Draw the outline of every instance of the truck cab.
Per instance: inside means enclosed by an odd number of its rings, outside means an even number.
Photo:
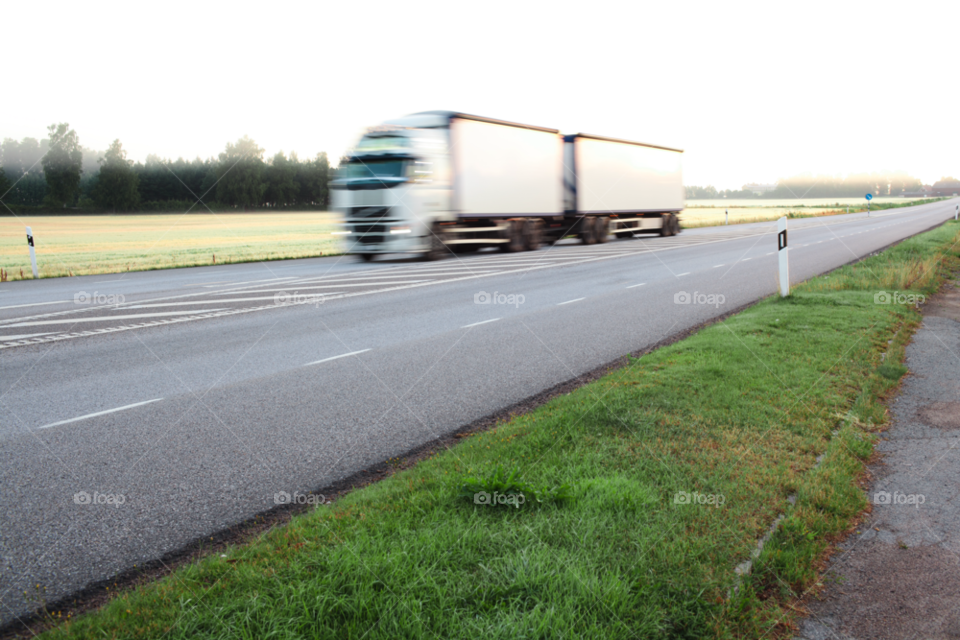
[[[414,115],[369,128],[342,162],[333,183],[333,207],[345,217],[346,227],[342,233],[348,244],[347,251],[368,260],[378,253],[418,253],[428,251],[433,241],[432,232],[437,223],[457,219],[451,208],[451,178],[447,119],[441,116]]]

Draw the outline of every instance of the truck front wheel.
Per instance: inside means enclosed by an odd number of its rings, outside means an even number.
[[[441,226],[436,222],[431,228],[431,232],[429,238],[429,248],[423,257],[428,261],[434,261],[444,258],[450,251],[443,241],[442,236],[443,232]]]

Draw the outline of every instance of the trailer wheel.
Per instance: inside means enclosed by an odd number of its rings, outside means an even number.
[[[443,232],[441,227],[437,222],[431,228],[431,232],[429,240],[429,248],[424,255],[424,259],[428,261],[434,261],[444,258],[451,251],[443,242],[441,238]]]
[[[595,219],[594,228],[594,235],[597,243],[607,243],[609,235],[610,221],[609,217],[604,216]]]
[[[369,253],[359,253],[361,254],[357,254],[362,262],[371,262],[373,259],[375,254]]]
[[[499,244],[500,252],[510,253],[522,251],[524,247],[523,228],[523,220],[512,219],[506,221],[508,228],[504,231],[504,236],[509,242]]]
[[[680,233],[681,227],[678,216],[675,214],[671,214],[672,224],[672,235],[676,235]]]
[[[594,217],[583,217],[580,222],[580,227],[579,236],[582,244],[587,245],[595,244],[596,240],[594,229]]]
[[[524,221],[523,226],[523,240],[525,250],[534,251],[540,248],[542,241],[542,232],[543,224],[542,220],[536,219],[529,219]]]
[[[672,235],[671,217],[668,213],[662,216],[662,225],[660,229],[660,237],[668,237]]]

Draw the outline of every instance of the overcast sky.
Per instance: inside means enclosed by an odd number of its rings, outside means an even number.
[[[908,171],[927,182],[960,173],[959,91],[960,3],[854,3],[618,2],[532,3],[365,2],[217,3],[6,3],[4,9],[5,92],[0,104],[0,137],[44,137],[49,123],[69,121],[85,147],[102,149],[119,137],[132,158],[216,156],[228,142],[248,134],[270,153],[295,150],[304,158],[322,150],[337,158],[366,126],[415,111],[448,109],[561,129],[613,136],[684,148],[685,183],[735,188],[750,180],[764,182],[806,171],[836,174],[890,169]]]

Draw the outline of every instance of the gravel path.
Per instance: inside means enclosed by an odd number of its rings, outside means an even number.
[[[826,590],[810,606],[811,615],[801,623],[799,640],[932,639],[960,638],[960,283],[951,283],[923,308],[924,322],[906,353],[910,372],[891,408],[892,425],[877,448],[884,459],[871,469],[875,479],[869,493],[873,510],[859,530],[842,545],[825,576]]]

